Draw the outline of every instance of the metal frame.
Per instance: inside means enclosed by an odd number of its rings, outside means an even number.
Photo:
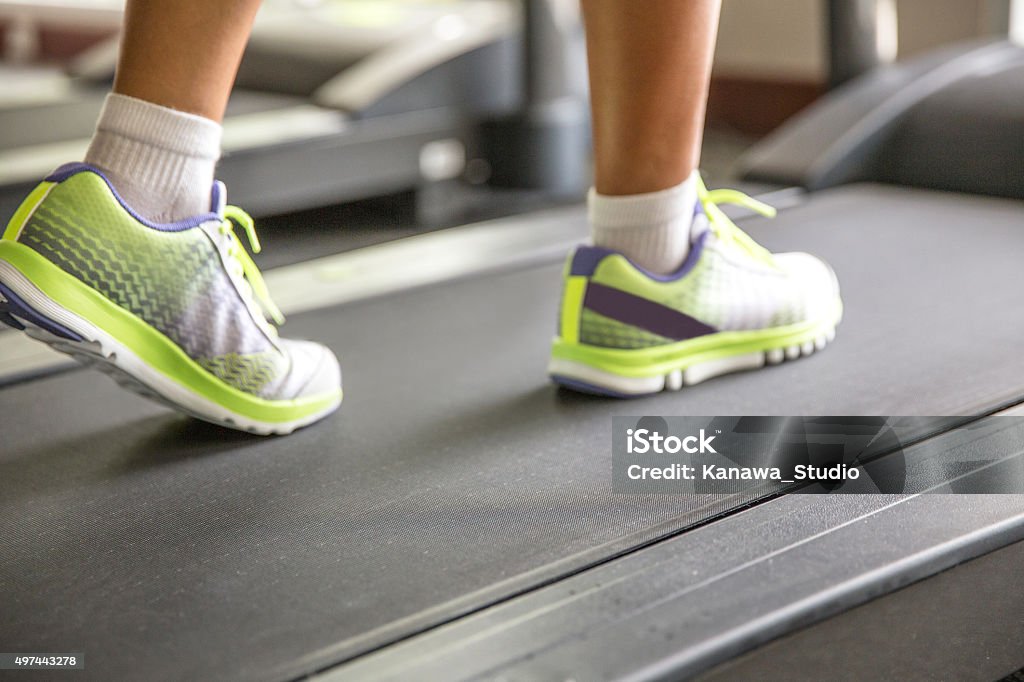
[[[826,620],[813,627],[795,631],[726,662],[695,678],[701,682],[724,682],[740,679],[776,680],[790,682],[818,682],[826,671],[840,671],[846,680],[941,679],[970,679],[1020,682],[1006,674],[1024,665],[1024,633],[1019,626],[1024,608],[1024,594],[1006,587],[1016,584],[1024,556],[1024,542],[1018,542],[959,565]]]
[[[313,101],[320,105],[345,111],[361,111],[369,108],[406,83],[432,69],[460,56],[509,36],[513,27],[519,25],[519,18],[508,3],[493,3],[485,7],[470,5],[462,10],[439,17],[432,25],[430,30],[374,52],[342,72],[319,88],[313,95]]]
[[[891,45],[887,45],[883,37],[894,33],[894,26],[884,25],[895,23],[894,0],[827,0],[829,67],[829,86],[835,88],[880,66],[895,57]]]

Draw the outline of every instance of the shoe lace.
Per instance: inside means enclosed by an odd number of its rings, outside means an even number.
[[[698,198],[708,219],[711,228],[723,242],[734,244],[759,261],[775,266],[771,253],[733,223],[719,206],[723,204],[736,205],[769,218],[774,218],[777,213],[775,208],[737,190],[729,189],[708,190],[702,179],[698,178]]]
[[[254,253],[259,253],[261,248],[253,219],[244,211],[238,207],[229,205],[225,208],[223,220],[220,225],[220,233],[229,239],[227,253],[236,278],[239,278],[248,289],[248,294],[254,296],[264,314],[268,316],[280,327],[286,319],[270,297],[268,289],[258,268],[242,244],[235,229],[237,227],[242,228]]]

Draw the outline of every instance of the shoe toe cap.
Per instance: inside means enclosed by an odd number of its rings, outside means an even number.
[[[829,314],[834,308],[840,297],[839,281],[831,266],[819,258],[807,253],[795,252],[776,255],[776,263],[786,271],[793,279],[795,296],[799,299],[804,313],[800,316],[806,319],[816,319]]]
[[[324,394],[338,391],[343,383],[340,366],[333,352],[325,346],[314,342],[288,339],[281,339],[280,344],[290,357],[292,362],[292,368],[288,378],[286,391],[292,399]]]

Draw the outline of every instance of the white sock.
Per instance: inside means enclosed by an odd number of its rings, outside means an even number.
[[[211,193],[216,162],[219,158],[222,130],[219,124],[211,120],[118,94],[109,94],[84,161],[102,170],[128,205],[143,217],[155,222],[173,222],[210,211]]]
[[[637,195],[611,196],[602,195],[591,189],[588,199],[588,210],[595,245],[623,253],[637,265],[659,274],[668,274],[677,270],[687,257],[690,248],[692,223],[697,201],[697,184],[698,174],[695,170],[688,179],[679,185],[665,190]]]

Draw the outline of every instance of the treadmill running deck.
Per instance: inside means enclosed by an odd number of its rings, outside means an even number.
[[[326,340],[339,354],[345,371],[346,400],[339,415],[287,438],[255,438],[187,420],[121,391],[99,374],[77,371],[0,390],[0,588],[4,604],[0,638],[9,651],[76,651],[86,654],[85,677],[167,679],[280,680],[325,668],[681,530],[746,499],[660,495],[625,497],[611,492],[610,429],[612,415],[671,414],[976,414],[1024,400],[1024,315],[1015,314],[1024,285],[1024,214],[1014,202],[863,186],[827,192],[769,222],[757,218],[742,225],[774,250],[802,248],[830,259],[843,283],[847,313],[834,346],[819,356],[757,372],[727,377],[677,393],[629,402],[605,401],[558,391],[543,374],[557,306],[560,264],[548,264],[296,316],[286,333]]]

